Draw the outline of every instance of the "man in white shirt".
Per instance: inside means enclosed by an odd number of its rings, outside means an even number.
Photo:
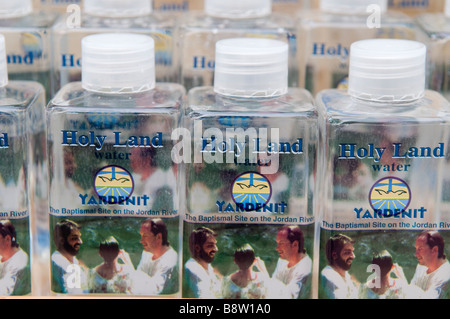
[[[178,270],[178,254],[170,245],[168,241],[168,233],[167,228],[162,219],[156,218],[154,219],[148,219],[142,223],[140,232],[142,245],[144,250],[139,264],[137,270],[146,274],[147,276],[139,286],[135,288],[135,292],[141,294],[155,295],[166,294],[173,294],[179,291]]]
[[[192,257],[186,262],[184,267],[185,271],[185,278],[188,290],[188,296],[183,296],[183,297],[206,298],[221,298],[221,292],[222,288],[221,275],[216,272],[211,265],[218,250],[217,246],[216,233],[210,229],[205,227],[200,227],[192,232],[189,239],[189,247]]]
[[[51,261],[52,291],[59,293],[76,294],[84,293],[88,292],[87,287],[87,279],[85,266],[81,264],[75,256],[78,254],[81,244],[82,244],[80,226],[75,222],[68,220],[62,220],[55,225],[54,232],[54,240],[57,250],[51,255]]]
[[[411,282],[411,285],[420,289],[419,297],[429,299],[448,298],[448,292],[450,281],[450,265],[444,253],[444,238],[436,231],[423,231],[417,238],[415,244],[416,253],[415,253],[418,263],[415,273]]]
[[[326,244],[326,255],[329,265],[324,268],[321,273],[321,279],[322,287],[327,298],[334,299],[356,299],[358,296],[358,289],[356,284],[352,279],[348,272],[355,257],[354,252],[354,241],[349,237],[338,233],[329,239]]]
[[[310,294],[310,286],[312,267],[312,260],[307,254],[304,248],[304,236],[299,226],[284,226],[278,230],[277,237],[276,236],[277,247],[276,249],[280,256],[271,279],[276,279],[284,284],[283,292],[285,298],[296,299],[308,298]]]
[[[0,263],[0,296],[12,295],[19,286],[24,285],[29,285],[28,289],[31,289],[31,282],[27,283],[22,281],[24,280],[26,268],[28,265],[28,255],[21,249],[16,241],[16,233],[15,228],[9,220],[2,220],[0,223],[0,254],[1,258]],[[22,289],[26,289],[26,287],[22,287]]]

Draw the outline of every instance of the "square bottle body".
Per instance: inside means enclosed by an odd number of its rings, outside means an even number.
[[[234,250],[241,245],[250,244],[265,263],[270,276],[274,273],[277,263],[281,263],[274,243],[279,228],[285,224],[299,226],[304,236],[304,246],[308,255],[312,257],[312,245],[314,226],[314,215],[312,205],[317,136],[317,116],[311,95],[304,89],[290,89],[286,95],[272,98],[230,98],[214,93],[212,87],[200,87],[191,90],[188,95],[189,105],[184,115],[183,126],[191,134],[189,144],[185,145],[183,178],[185,187],[183,198],[185,215],[184,219],[183,256],[184,271],[183,296],[199,298],[210,297],[237,298],[225,278],[222,287],[213,284],[208,291],[199,291],[191,276],[193,256],[189,249],[189,238],[194,230],[201,226],[210,228],[218,234],[217,239],[218,254],[212,263],[224,277],[228,279],[234,269],[233,258]],[[288,298],[311,298],[310,275],[305,275],[299,290],[291,294],[285,286],[266,281],[260,283],[260,288],[253,292],[261,298],[278,294]],[[307,262],[304,271],[310,273]]]
[[[325,90],[317,95],[319,114],[320,138],[318,182],[316,190],[318,214],[316,240],[320,254],[316,271],[320,273],[319,298],[368,298],[367,290],[348,289],[339,291],[331,289],[327,283],[329,272],[325,246],[333,235],[343,234],[354,240],[354,258],[348,271],[365,289],[371,273],[366,269],[372,258],[372,253],[387,250],[403,268],[408,282],[412,277],[417,265],[414,246],[417,235],[423,230],[432,229],[439,231],[446,239],[450,236],[448,225],[450,184],[448,175],[449,163],[448,149],[450,141],[449,105],[442,95],[433,91],[426,91],[424,98],[408,104],[385,104],[354,99],[342,90]],[[417,290],[410,286],[388,292],[389,298],[420,298]]]
[[[45,143],[45,125],[42,115],[45,103],[44,89],[39,83],[24,81],[12,81],[0,90],[0,106],[1,112],[0,119],[1,123],[0,148],[1,158],[0,173],[1,177],[0,186],[2,193],[0,221],[5,222],[10,221],[17,235],[10,239],[17,244],[14,254],[6,260],[2,261],[2,284],[0,291],[1,296],[14,295],[27,295],[31,293],[31,274],[38,279],[40,275],[35,267],[41,260],[43,251],[42,247],[47,242],[45,237],[47,228],[42,218],[42,213],[46,206],[46,177],[44,168],[46,164]],[[31,257],[35,262],[32,270]],[[33,241],[30,234],[34,234]]]
[[[171,160],[171,150],[174,143],[171,139],[171,131],[179,125],[180,111],[185,91],[179,84],[157,84],[155,89],[136,94],[98,94],[82,90],[80,82],[74,82],[65,86],[49,104],[47,113],[50,166],[50,228],[53,235],[55,227],[60,220],[69,219],[82,226],[81,232],[82,248],[76,258],[82,260],[87,267],[78,269],[76,285],[67,280],[68,272],[58,261],[58,248],[52,242],[52,291],[56,293],[81,294],[130,294],[151,296],[162,295],[169,297],[178,295],[178,270],[179,204],[177,166]],[[113,235],[124,250],[129,253],[132,264],[138,270],[150,254],[140,243],[140,226],[148,218],[159,219],[166,225],[168,240],[172,249],[171,265],[164,280],[155,279],[148,284],[148,277],[139,277],[139,271],[133,271],[124,274],[125,280],[106,287],[101,285],[102,280],[93,269],[102,262],[98,254],[99,240]],[[149,270],[147,274],[151,279],[153,274]]]

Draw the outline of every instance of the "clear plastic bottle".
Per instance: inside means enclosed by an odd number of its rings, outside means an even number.
[[[18,80],[35,81],[41,83],[46,89],[48,100],[50,89],[51,47],[50,30],[57,17],[56,13],[52,12],[33,11],[32,0],[16,0],[14,1],[2,1],[0,4],[0,33],[4,35],[7,49],[8,74],[9,80]]]
[[[177,69],[174,63],[173,54],[174,44],[173,39],[174,17],[171,13],[152,12],[152,1],[146,0],[134,0],[130,1],[114,0],[84,0],[79,23],[71,17],[76,13],[71,13],[67,16],[62,16],[55,24],[53,28],[53,48],[54,52],[53,67],[53,85],[52,90],[53,96],[63,86],[70,82],[81,80],[81,39],[90,34],[110,32],[124,32],[151,35],[155,42],[156,64],[156,78],[158,82],[177,82]]]
[[[300,87],[304,87],[315,96],[321,90],[332,88],[346,88],[348,80],[348,60],[350,44],[359,40],[375,38],[393,38],[413,40],[419,40],[420,34],[412,19],[403,13],[387,11],[387,0],[321,0],[320,9],[308,11],[301,11],[299,15],[299,21],[297,34],[298,42],[297,46],[303,50],[297,50],[299,65],[299,81]]]
[[[278,40],[254,38],[235,38],[217,41],[214,86],[193,88],[188,92],[188,104],[183,122],[186,130],[184,140],[182,155],[184,163],[185,205],[183,252],[184,272],[183,297],[195,297],[252,298],[258,297],[311,298],[310,263],[312,256],[314,217],[312,204],[317,136],[317,113],[310,93],[301,88],[288,88],[288,44]],[[245,288],[234,290],[229,276],[235,270],[233,255],[238,246],[249,244],[259,259],[256,274],[260,283],[253,281]],[[214,230],[217,234],[215,248],[210,252],[215,259],[205,263],[208,258],[194,255],[202,251],[190,238],[194,233],[199,234],[198,227],[204,227]],[[303,234],[303,240],[294,240],[286,244],[290,247],[296,244],[302,247],[295,251],[301,255],[284,255],[281,248],[277,254],[277,236],[282,225],[290,225],[296,234]],[[203,289],[194,281],[201,262],[212,279],[211,261],[214,268],[218,268],[224,279],[223,292],[215,284]],[[271,286],[266,279],[275,275],[276,265],[279,270],[284,269],[284,284]],[[296,269],[297,273],[289,276],[285,267],[288,263]],[[300,264],[291,260],[295,256],[300,258]]]
[[[437,291],[424,291],[412,278],[418,269],[428,265],[415,250],[416,240],[421,230],[437,230],[449,242],[449,200],[450,188],[446,178],[449,167],[450,119],[450,105],[443,96],[434,91],[425,90],[426,47],[422,42],[388,39],[374,39],[354,42],[351,47],[348,90],[324,90],[317,95],[317,105],[319,109],[320,143],[317,187],[316,191],[319,215],[317,223],[316,242],[320,255],[315,270],[320,275],[319,298],[414,298],[429,297]],[[373,255],[384,250],[389,252],[395,265],[387,270],[387,277],[379,264],[371,263]],[[351,278],[356,278],[360,285],[359,292]],[[435,279],[430,278],[430,287]],[[345,247],[341,252],[337,247]],[[446,275],[450,279],[450,271]]]
[[[446,0],[445,13],[428,13],[420,15],[416,18],[417,23],[420,26],[427,36],[427,43],[429,47],[429,74],[428,85],[430,89],[440,92],[448,99],[450,99],[450,25],[450,1]]]
[[[179,218],[177,180],[177,166],[169,159],[172,147],[171,133],[179,124],[180,110],[186,92],[181,85],[172,83],[155,83],[154,43],[151,37],[143,35],[118,33],[89,35],[82,40],[82,81],[70,83],[63,87],[47,107],[49,153],[51,157],[50,170],[50,229],[54,239],[52,247],[52,292],[57,293],[79,294],[94,293],[176,296],[179,292],[178,267]],[[99,254],[99,241],[112,235],[127,254],[120,253],[117,268],[117,277],[106,281],[96,267],[104,263]],[[64,240],[57,236],[65,220],[69,220],[82,227],[80,232],[72,223],[71,231],[75,232],[72,248],[61,244]],[[157,224],[152,244],[147,244],[148,236],[144,221],[150,218]],[[81,260],[92,271],[87,271],[77,260]],[[153,257],[153,268],[148,264]],[[134,268],[146,272],[134,272]]]
[[[182,16],[177,25],[177,37],[179,44],[178,56],[181,82],[188,90],[194,87],[213,85],[215,61],[215,43],[222,39],[241,37],[261,37],[281,40],[290,44],[289,63],[289,86],[298,87],[297,74],[295,24],[290,16],[280,13],[272,13],[272,0],[260,0],[243,1],[233,0],[228,1],[214,0],[205,0],[204,11],[192,11]]]
[[[0,296],[15,295],[27,295],[32,293],[32,280],[39,284],[41,278],[40,267],[45,257],[41,254],[48,241],[45,237],[49,233],[41,229],[37,214],[39,209],[46,204],[46,179],[40,180],[44,173],[42,169],[45,165],[45,127],[42,114],[45,106],[45,91],[40,83],[28,81],[8,81],[7,70],[7,62],[4,37],[0,35],[0,120],[1,124],[0,143],[1,162],[0,169],[0,187],[2,194],[0,205],[0,251],[2,268],[1,275]],[[33,286],[33,293],[38,295],[40,286]]]

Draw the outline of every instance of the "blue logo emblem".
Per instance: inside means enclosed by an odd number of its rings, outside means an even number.
[[[123,202],[128,199],[131,195],[133,191],[134,187],[134,182],[132,177],[130,173],[122,167],[111,165],[103,168],[97,173],[94,179],[94,188],[99,198],[106,202],[110,204],[118,204]]]
[[[232,198],[239,208],[249,211],[256,210],[262,207],[268,203],[270,199],[272,191],[271,185],[267,178],[260,174],[255,172],[247,172],[238,176],[234,181],[232,185]]]
[[[411,199],[411,194],[410,189],[406,182],[396,177],[386,177],[377,181],[372,187],[369,193],[369,202],[374,211],[381,213],[382,211],[384,216],[392,216],[398,214],[409,206]]]

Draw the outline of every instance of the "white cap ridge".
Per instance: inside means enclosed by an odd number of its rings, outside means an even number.
[[[361,99],[382,102],[410,102],[419,99],[424,95],[425,89],[426,55],[426,47],[423,43],[415,41],[395,39],[373,39],[358,41],[352,44],[350,50],[349,81],[348,91],[351,96]]]
[[[386,12],[388,5],[388,0],[320,0],[320,10],[327,12],[342,13],[349,13],[347,14],[356,13],[367,13],[368,8],[372,5],[376,5],[380,7],[381,12]]]
[[[82,39],[82,87],[89,91],[104,93],[136,93],[149,90],[155,88],[155,67],[154,40],[149,36],[137,34],[117,33],[106,33],[104,34],[96,34],[87,36]]]
[[[32,13],[33,9],[32,0],[9,0],[11,1],[3,0],[5,1],[0,1],[0,18],[11,18],[24,16],[29,14]]]
[[[281,41],[262,38],[236,38],[223,40],[216,42],[216,50],[214,82],[214,91],[219,94],[228,96],[241,97],[273,97],[282,95],[286,93],[288,88],[288,44]]]
[[[90,15],[104,17],[131,17],[144,16],[150,14],[152,11],[152,0],[87,0],[83,0],[83,4],[84,12]]]
[[[204,0],[204,10],[206,14],[212,16],[217,17],[234,19],[249,18],[254,18],[267,16],[271,14],[272,10],[272,0]]]

